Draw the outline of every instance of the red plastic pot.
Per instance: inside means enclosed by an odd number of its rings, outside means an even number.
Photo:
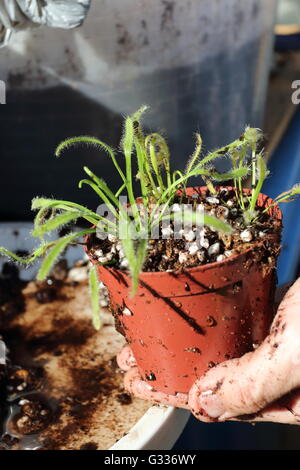
[[[250,350],[264,339],[268,332],[273,316],[274,294],[276,282],[276,274],[274,268],[266,272],[256,260],[253,249],[249,249],[244,252],[222,261],[188,269],[183,272],[145,272],[140,274],[140,281],[137,293],[134,297],[130,297],[131,279],[125,272],[102,266],[98,267],[99,278],[106,286],[110,294],[111,308],[115,317],[117,329],[125,336],[133,351],[142,377],[152,385],[153,389],[171,394],[188,392],[193,382],[209,368],[230,358],[239,357]],[[259,198],[259,205],[268,205],[273,201],[262,193]],[[272,210],[278,220],[282,219],[281,211],[277,207]],[[280,230],[274,234],[274,243],[280,243]],[[189,188],[190,195],[196,191]],[[206,191],[204,187],[197,190]]]

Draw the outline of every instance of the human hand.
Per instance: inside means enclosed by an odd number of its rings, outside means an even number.
[[[300,277],[287,292],[279,306],[270,330],[270,334],[256,350],[247,354],[242,357],[224,362],[211,369],[194,383],[188,395],[182,394],[172,396],[159,392],[154,392],[149,384],[142,380],[138,372],[132,352],[129,346],[125,346],[118,357],[119,366],[126,371],[124,383],[127,390],[134,395],[149,400],[179,407],[190,409],[196,417],[202,421],[209,422],[232,420],[238,420],[255,422],[260,421],[268,421],[293,424],[300,424]],[[276,296],[282,297],[283,293],[281,288]]]

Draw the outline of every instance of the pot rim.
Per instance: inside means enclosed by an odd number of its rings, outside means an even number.
[[[184,274],[184,272],[197,272],[201,271],[204,272],[211,269],[214,269],[218,266],[223,266],[232,263],[237,259],[248,254],[253,251],[259,246],[263,244],[263,240],[261,243],[257,245],[239,253],[233,255],[223,260],[183,269],[184,270],[158,271],[141,271],[138,278],[148,278],[154,276],[157,278],[173,273],[178,274]],[[116,268],[103,265],[99,265],[99,268],[122,273],[122,275],[130,275],[129,270],[121,270]],[[276,216],[278,220],[282,221],[283,216],[279,204],[273,207],[277,212]],[[93,264],[98,265],[97,261],[90,258],[88,250],[85,244],[84,249],[90,260]],[[207,189],[207,186],[197,186],[186,188],[192,190],[199,189],[203,190]],[[272,198],[263,193],[259,193],[259,197],[263,196],[262,197],[273,202],[275,202]],[[235,188],[231,186],[216,186],[216,188],[221,189],[227,189],[231,190]],[[247,188],[243,188],[243,192],[247,194],[251,193],[251,189]],[[86,236],[85,240],[88,240],[91,236],[90,234]]]

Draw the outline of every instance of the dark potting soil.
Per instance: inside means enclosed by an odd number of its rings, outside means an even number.
[[[102,314],[104,326],[99,333],[92,328],[86,265],[80,263],[69,271],[63,259],[54,269],[53,276],[43,283],[34,282],[26,283],[19,280],[17,270],[6,263],[0,279],[0,450],[36,449],[49,450],[66,449],[107,449],[130,429],[149,407],[149,403],[131,397],[124,392],[122,375],[116,364],[115,356],[125,342],[114,329],[111,314],[104,308]]]
[[[250,227],[246,225],[243,217],[243,213],[237,202],[235,191],[224,188],[211,195],[208,189],[205,195],[200,193],[181,201],[179,195],[175,204],[181,202],[192,204],[195,209],[202,207],[206,213],[214,216],[230,224],[233,228],[233,233],[227,234],[218,232],[207,226],[197,229],[193,226],[182,232],[182,239],[174,238],[174,226],[160,227],[160,239],[149,239],[147,256],[143,268],[143,272],[170,271],[180,271],[185,269],[223,260],[251,248],[255,248],[254,255],[261,264],[263,269],[268,270],[274,268],[278,254],[279,249],[281,222],[274,215],[262,214],[263,207],[256,207],[258,218]],[[101,240],[94,235],[89,241],[88,251],[92,258],[100,262],[125,271],[128,269],[128,263],[119,240],[111,236],[107,239]],[[245,195],[244,200],[246,208],[249,203]],[[274,234],[278,236],[278,241],[274,243]]]

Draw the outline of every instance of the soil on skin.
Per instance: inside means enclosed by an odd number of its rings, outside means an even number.
[[[91,323],[90,299],[85,266],[79,266],[64,274],[65,267],[62,262],[59,269],[54,270],[55,277],[44,283],[31,282],[25,285],[6,267],[5,276],[0,277],[0,339],[5,342],[8,351],[7,364],[0,367],[0,450],[36,449],[49,450],[86,450],[107,449],[127,432],[152,404],[130,397],[123,389],[123,376],[116,364],[115,358],[125,341],[114,329],[112,316],[105,307],[102,312],[103,326],[100,332],[95,331]]]
[[[242,211],[237,203],[236,195],[234,190],[220,189],[216,194],[212,194],[208,191],[204,194],[199,193],[183,201],[178,197],[177,203],[182,202],[194,205],[195,210],[198,206],[202,206],[205,212],[218,218],[230,224],[234,229],[231,234],[220,233],[206,226],[199,231],[192,227],[183,233],[181,239],[174,238],[173,225],[168,226],[171,235],[166,239],[150,239],[148,243],[148,252],[143,268],[143,272],[172,271],[180,271],[185,269],[223,260],[251,248],[255,248],[254,253],[255,258],[261,265],[262,269],[267,271],[274,268],[280,247],[280,239],[281,221],[277,220],[274,214],[262,214],[262,207],[255,207],[259,216],[258,220],[249,227],[245,224]],[[88,251],[91,257],[100,262],[121,270],[128,270],[128,265],[120,241],[113,238],[101,240],[94,236],[89,239]],[[248,202],[245,195],[244,201],[247,207]]]

